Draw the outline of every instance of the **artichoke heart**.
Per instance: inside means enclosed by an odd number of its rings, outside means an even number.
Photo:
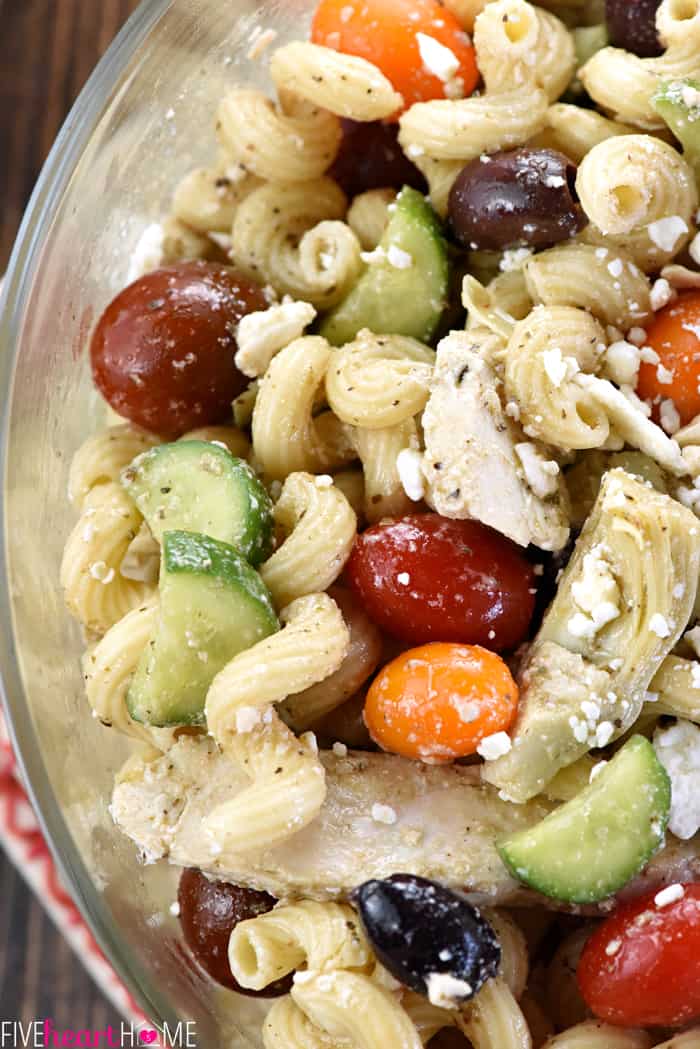
[[[700,559],[700,526],[693,513],[676,501],[618,468],[604,475],[599,495],[518,678],[522,694],[509,754],[484,765],[483,778],[499,788],[511,801],[524,802],[541,792],[561,769],[569,766],[592,748],[601,747],[624,734],[639,716],[650,683],[685,628],[695,603]]]

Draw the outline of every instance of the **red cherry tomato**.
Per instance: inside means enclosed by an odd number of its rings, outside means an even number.
[[[455,76],[463,81],[463,92],[466,97],[475,89],[479,77],[473,46],[456,18],[437,0],[364,0],[353,4],[343,0],[320,0],[312,25],[312,39],[314,43],[366,59],[378,67],[402,96],[407,107],[414,103],[446,98],[446,83],[427,69],[422,59],[417,34],[422,33],[452,51],[458,64]]]
[[[291,987],[292,979],[287,977],[258,992],[240,987],[231,972],[228,960],[228,943],[233,928],[239,923],[270,911],[277,901],[270,895],[220,881],[211,880],[197,869],[185,869],[181,875],[178,892],[180,922],[185,942],[202,968],[217,982],[225,987],[251,997],[274,997],[287,993]]]
[[[245,314],[268,308],[261,288],[226,266],[199,261],[179,263],[147,274],[123,290],[105,310],[93,335],[90,350],[94,383],[115,411],[145,429],[167,437],[175,437],[192,428],[220,422],[230,415],[232,401],[249,383],[234,364],[236,325]]]
[[[421,514],[377,525],[359,535],[348,565],[349,578],[371,618],[388,633],[414,645],[436,640],[478,645],[494,650],[512,649],[526,638],[535,603],[533,569],[518,548],[509,540],[478,522],[450,520],[435,514]]]
[[[623,905],[594,932],[585,947],[578,968],[578,982],[584,999],[596,1016],[612,1024],[636,1027],[676,1027],[700,1017],[700,883],[685,885],[683,898],[664,906],[656,906],[654,892]]]
[[[700,411],[700,291],[688,291],[680,294],[677,300],[658,312],[648,328],[646,342],[659,356],[661,365],[643,362],[640,369],[637,392],[642,399],[669,398],[673,401],[679,413],[682,425],[689,423]],[[670,382],[661,382],[660,378],[668,378],[664,371],[670,373]]]

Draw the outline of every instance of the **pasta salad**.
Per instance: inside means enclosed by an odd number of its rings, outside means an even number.
[[[145,231],[133,255],[127,287],[104,309],[90,342],[91,373],[114,418],[76,452],[68,492],[79,514],[60,567],[67,607],[85,629],[84,679],[94,717],[133,741],[133,753],[116,778],[111,815],[148,863],[166,860],[182,869],[177,910],[193,964],[232,992],[272,999],[261,1033],[266,1049],[697,1049],[700,1045],[700,151],[700,3],[696,0],[319,0],[309,38],[276,47],[273,29],[256,32],[249,58],[269,65],[272,94],[233,84],[216,113],[217,162],[189,173],[173,192],[171,213]]]

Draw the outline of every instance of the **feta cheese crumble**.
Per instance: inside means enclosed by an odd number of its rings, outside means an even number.
[[[486,737],[481,741],[477,747],[477,753],[487,761],[494,761],[503,756],[509,753],[512,748],[512,741],[506,732],[502,731]]]
[[[423,454],[409,447],[401,450],[397,456],[396,465],[401,483],[408,498],[415,502],[422,500],[425,494],[425,484],[422,469]]]
[[[650,294],[650,303],[653,311],[658,311],[668,304],[675,296],[675,293],[667,279],[663,278],[658,278],[652,286]]]
[[[568,623],[568,630],[574,637],[587,638],[594,637],[596,633],[620,614],[619,604],[620,594],[618,586],[610,567],[603,555],[602,547],[598,545],[584,556],[581,578],[572,584],[572,594],[574,602],[580,610],[572,616]]]
[[[657,729],[653,741],[654,748],[659,760],[666,770],[671,781],[671,807],[668,828],[675,836],[683,840],[690,840],[700,828],[700,728],[684,719],[666,729]]]
[[[684,887],[680,884],[676,883],[665,888],[657,893],[654,898],[654,903],[657,908],[661,909],[674,903],[679,901],[684,897],[685,893]]]
[[[687,224],[681,216],[676,215],[663,218],[650,223],[647,227],[648,234],[653,243],[664,252],[673,252],[680,238],[689,231]]]
[[[470,984],[455,977],[448,973],[430,973],[426,981],[429,1001],[438,1008],[455,1010],[466,1000],[472,996],[473,990]]]
[[[661,613],[654,613],[649,622],[649,629],[657,636],[662,639],[668,638],[671,634],[671,630],[667,620]]]
[[[413,264],[413,257],[409,253],[404,251],[397,246],[393,244],[389,246],[386,254],[389,264],[393,267],[400,270],[405,270],[411,268]]]
[[[535,495],[541,498],[546,498],[556,493],[558,486],[559,465],[553,460],[547,460],[537,446],[528,442],[522,442],[515,445],[514,449],[520,461],[526,482]]]
[[[376,803],[372,805],[371,817],[374,822],[392,825],[397,822],[397,815],[394,809],[387,805]]]
[[[335,741],[333,745],[332,750],[335,756],[342,758],[347,757],[348,753],[348,747],[343,743],[339,741]]]
[[[126,283],[129,284],[161,266],[163,261],[165,235],[163,227],[157,223],[153,223],[144,229],[135,247],[131,257],[127,274]]]
[[[460,61],[454,52],[434,38],[419,31],[416,35],[421,61],[427,72],[439,78],[443,83],[447,83],[454,78],[460,67]]]
[[[625,385],[636,386],[641,360],[639,348],[630,342],[623,340],[619,340],[612,343],[607,349],[605,354],[606,374],[619,385]]]
[[[242,706],[236,712],[236,731],[241,734],[250,733],[261,721],[261,714],[258,708],[250,706]]]
[[[291,301],[272,306],[266,310],[250,313],[242,318],[237,329],[236,336],[238,347],[235,357],[236,365],[242,373],[251,378],[263,376],[275,355],[303,334],[306,328],[316,318],[316,310],[310,303]]]

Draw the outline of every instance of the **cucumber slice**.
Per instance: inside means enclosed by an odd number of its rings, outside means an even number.
[[[159,542],[166,531],[179,530],[203,534],[236,547],[251,564],[259,564],[271,554],[273,524],[272,505],[269,495],[248,464],[219,445],[203,441],[191,440],[161,445],[141,454],[122,472],[121,481]]]
[[[214,677],[235,655],[275,632],[279,627],[270,595],[259,576],[233,547],[208,536],[170,530],[163,535],[160,586],[161,605],[158,626],[138,666],[127,695],[127,707],[133,720],[156,726],[203,723],[206,693]]]
[[[656,756],[653,746],[643,736],[634,736],[628,742],[577,797],[561,806],[534,827],[516,834],[499,845],[499,854],[515,878],[551,898],[581,904],[597,902],[618,891],[641,870],[650,858],[663,844],[670,809],[671,791],[668,775]]]
[[[435,213],[422,195],[412,188],[404,188],[398,196],[393,214],[380,245],[384,257],[366,269],[346,298],[323,321],[319,332],[333,345],[340,346],[352,341],[360,330],[367,328],[376,334],[398,334],[412,337],[425,342],[430,340],[437,328],[447,301],[449,278],[447,246]],[[397,250],[410,256],[411,264],[406,268],[398,268],[389,261]]]

